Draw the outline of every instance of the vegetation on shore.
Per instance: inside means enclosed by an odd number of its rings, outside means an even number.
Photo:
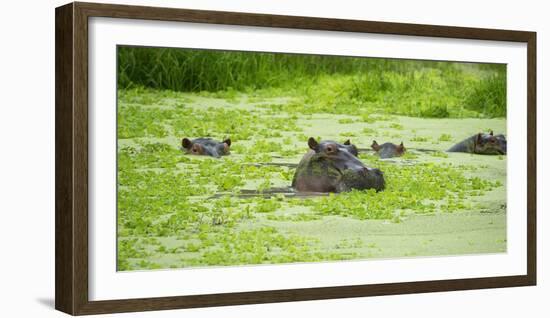
[[[350,57],[207,50],[186,50],[170,48],[126,47],[118,48],[118,86],[123,89],[142,87],[183,92],[193,92],[228,97],[242,93],[252,96],[291,96],[296,98],[296,103],[315,112],[333,111],[345,113],[354,108],[360,108],[366,111],[421,117],[450,118],[473,117],[506,117],[506,64],[490,64]]]

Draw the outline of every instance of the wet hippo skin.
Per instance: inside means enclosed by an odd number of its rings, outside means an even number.
[[[356,157],[357,153],[357,148],[347,141],[344,145],[330,140],[318,142],[312,137],[308,141],[309,151],[304,155],[297,168],[293,179],[292,186],[296,191],[303,192],[343,192],[355,189],[361,190],[366,189],[375,189],[378,191],[383,190],[385,185],[383,173],[378,169],[368,168]]]

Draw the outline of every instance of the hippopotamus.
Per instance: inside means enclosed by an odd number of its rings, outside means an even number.
[[[402,141],[399,146],[389,142],[380,145],[374,140],[371,146],[372,149],[379,154],[380,158],[390,158],[394,157],[401,156],[405,153],[405,148]]]
[[[479,133],[468,138],[458,143],[449,149],[448,148],[448,152],[462,152],[475,154],[494,155],[505,155],[507,151],[507,146],[506,137],[502,134],[500,134],[495,136],[491,130],[489,134],[483,133]]]
[[[297,191],[302,192],[333,192],[337,193],[353,190],[374,189],[377,191],[383,190],[385,186],[384,176],[380,170],[366,167],[357,157],[357,148],[348,141],[342,144],[329,140],[318,142],[311,136],[308,141],[308,145],[310,149],[303,157],[296,169],[292,183],[292,187]]]
[[[182,138],[182,144],[183,150],[190,154],[196,155],[200,155],[211,156],[217,158],[226,155],[230,155],[230,150],[231,140],[228,138],[220,142],[214,140],[210,138],[199,138],[191,140],[187,138]]]
[[[506,154],[507,152],[507,143],[506,138],[503,134],[499,134],[494,137],[499,141],[500,147],[503,152],[503,154]]]
[[[353,143],[352,145],[349,139],[342,144],[338,144],[340,147],[345,149],[356,157],[358,157],[358,149]]]

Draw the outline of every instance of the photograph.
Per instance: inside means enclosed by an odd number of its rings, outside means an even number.
[[[347,56],[118,45],[116,50],[117,98],[116,123],[117,271],[129,271],[234,266],[258,266],[298,263],[340,262],[507,253],[507,64],[382,58],[381,57]]]

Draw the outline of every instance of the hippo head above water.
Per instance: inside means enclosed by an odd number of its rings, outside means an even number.
[[[491,130],[490,133],[479,133],[468,138],[460,142],[452,147],[447,151],[452,152],[462,152],[478,154],[491,155],[505,155],[507,152],[507,143],[506,138],[503,134],[495,135]]]
[[[372,149],[379,154],[380,158],[384,159],[385,158],[390,158],[394,157],[401,156],[405,153],[406,150],[402,142],[398,145],[388,142],[381,145],[380,145],[374,140],[371,146]]]
[[[340,147],[345,149],[356,157],[358,157],[358,151],[357,147],[353,144],[352,145],[349,139],[342,144],[338,144],[339,146]]]
[[[483,154],[488,154],[505,155],[507,151],[507,142],[504,134],[494,135],[492,130],[490,133],[488,134],[479,133],[476,137],[475,145],[474,149],[474,153]]]
[[[318,142],[313,138],[309,138],[308,145],[311,150],[304,155],[297,168],[293,180],[292,185],[297,191],[304,192],[343,192],[355,189],[361,190],[366,189],[374,189],[378,191],[383,190],[385,185],[383,174],[379,169],[372,169],[365,166],[357,157],[357,148],[348,141],[343,144],[332,141],[324,141]]]
[[[192,140],[183,137],[182,142],[182,146],[185,151],[190,154],[197,155],[201,155],[210,156],[218,158],[224,155],[230,155],[230,150],[231,140],[228,138],[221,142],[216,141],[210,138],[199,138]]]

